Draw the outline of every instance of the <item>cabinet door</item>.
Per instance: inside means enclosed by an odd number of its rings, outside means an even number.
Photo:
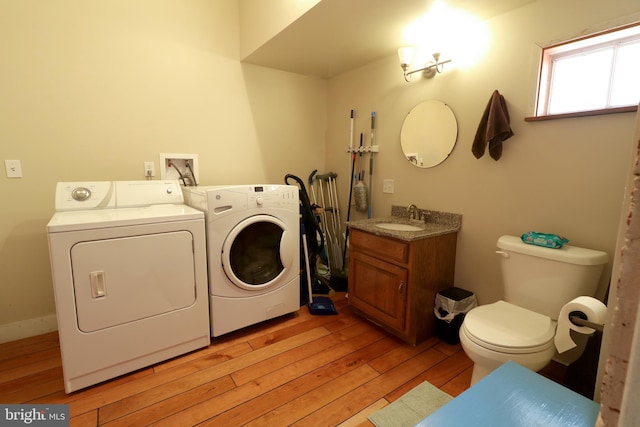
[[[406,269],[366,255],[354,250],[350,255],[350,261],[349,300],[352,305],[374,320],[399,331],[403,331],[405,326],[405,320],[407,288],[407,280],[408,274]]]

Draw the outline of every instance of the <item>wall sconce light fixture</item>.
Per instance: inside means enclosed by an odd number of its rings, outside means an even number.
[[[425,78],[433,78],[438,73],[442,73],[443,65],[452,61],[450,60],[440,61],[440,52],[432,53],[433,61],[428,61],[423,68],[413,70],[409,70],[409,63],[410,65],[416,48],[410,47],[403,47],[398,49],[398,53],[400,64],[404,74],[404,78],[406,82],[410,82],[413,74],[420,72],[422,72]]]

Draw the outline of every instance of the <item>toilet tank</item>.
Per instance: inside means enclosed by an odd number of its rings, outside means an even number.
[[[563,305],[580,295],[593,296],[596,292],[604,265],[608,262],[608,256],[605,252],[566,245],[558,249],[553,249],[524,243],[518,236],[503,236],[498,239],[496,253],[500,255],[505,297],[506,301],[550,317],[556,320]]]

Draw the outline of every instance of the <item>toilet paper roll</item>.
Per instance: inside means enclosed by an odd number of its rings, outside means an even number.
[[[570,319],[570,315],[580,313],[590,322],[597,324],[604,324],[607,308],[602,302],[594,298],[586,296],[581,296],[574,299],[562,307],[558,319],[558,323],[556,333],[554,339],[556,347],[560,354],[576,347],[575,342],[571,339],[570,332],[572,330],[582,334],[592,335],[595,331],[593,328],[575,325]]]

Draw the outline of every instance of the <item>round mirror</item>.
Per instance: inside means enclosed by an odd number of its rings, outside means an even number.
[[[457,122],[452,110],[444,102],[433,100],[428,100],[419,104],[412,109],[403,122],[400,138],[402,151],[409,162],[414,165],[423,168],[433,167],[441,163],[449,156],[455,145],[457,138]]]

